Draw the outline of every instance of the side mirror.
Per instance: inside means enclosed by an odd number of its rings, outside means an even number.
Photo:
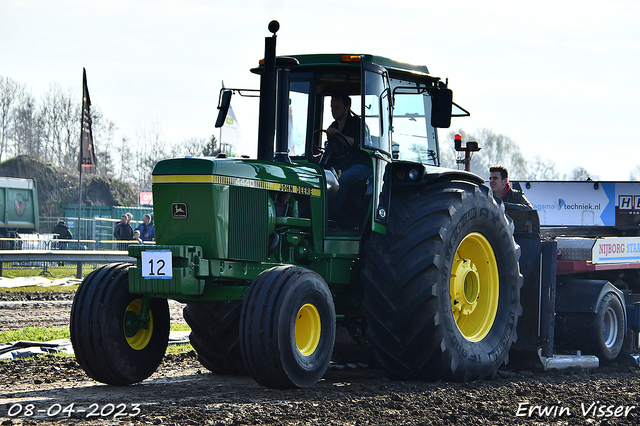
[[[449,128],[451,124],[452,108],[453,102],[452,97],[453,97],[451,89],[441,87],[432,91],[432,98],[431,121],[432,126],[438,128]]]
[[[395,159],[399,159],[399,155],[400,147],[399,143],[395,142],[392,142],[392,158]]]
[[[219,110],[218,116],[215,125],[216,128],[219,128],[223,126],[229,109],[232,95],[232,90],[226,90],[228,91],[223,91],[221,97],[218,108]]]

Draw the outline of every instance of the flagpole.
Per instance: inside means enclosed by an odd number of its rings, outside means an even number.
[[[223,124],[219,129],[219,137],[218,144],[220,151],[221,153],[222,151],[222,130],[224,126]],[[222,81],[222,88],[224,91],[224,81]],[[212,156],[213,154],[213,146],[212,148]]]
[[[77,213],[78,211],[77,234],[77,250],[80,250],[81,218],[82,194],[82,169],[80,166],[79,175],[79,197],[78,208]],[[78,262],[77,265],[76,278],[81,279],[82,277],[82,262]],[[82,156],[82,148],[80,151],[80,156]],[[82,140],[82,133],[81,136]]]
[[[78,220],[77,223],[77,245],[76,249],[80,251],[81,231],[81,218],[82,196],[82,166],[83,144],[82,139],[84,135],[82,130],[84,126],[84,107],[85,103],[84,99],[85,95],[86,75],[86,71],[83,67],[83,102],[82,104],[83,110],[81,114],[81,124],[79,158],[79,199],[77,213]],[[76,278],[81,279],[82,277],[82,262],[78,262],[77,265]]]
[[[80,251],[82,210],[82,175],[84,171],[91,173],[97,173],[95,149],[93,143],[93,138],[91,126],[91,120],[90,107],[91,103],[87,84],[86,71],[83,67],[83,85],[82,108],[81,127],[80,140],[79,163],[78,167],[80,176],[79,181],[78,225],[78,245],[77,249]],[[82,278],[82,262],[78,262],[77,273],[77,278]]]
[[[80,244],[81,236],[80,238],[81,221],[81,217],[82,195],[82,170],[78,173],[80,174],[79,181],[79,194],[78,215],[78,225],[77,230],[78,228],[77,241],[78,239],[77,249],[80,250]]]

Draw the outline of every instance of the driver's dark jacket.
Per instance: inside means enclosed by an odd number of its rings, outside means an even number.
[[[533,209],[531,203],[527,200],[522,191],[517,190],[510,187],[504,196],[503,196],[502,200],[505,204],[507,206],[518,209]]]
[[[329,144],[331,144],[333,152],[330,162],[338,166],[339,170],[345,170],[356,164],[363,164],[371,168],[371,161],[368,155],[364,151],[360,150],[360,117],[354,114],[350,114],[341,133],[345,136],[350,137],[354,139],[354,143],[348,148],[339,136],[332,136],[329,140]],[[330,127],[338,128],[338,122],[334,121]]]
[[[534,210],[531,204],[524,195],[522,191],[511,188],[510,183],[504,193],[502,199],[495,197],[498,200],[503,203],[507,214],[513,220],[516,232],[530,232],[539,233],[540,229],[539,218],[536,210]]]

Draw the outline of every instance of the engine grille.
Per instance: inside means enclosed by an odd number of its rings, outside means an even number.
[[[260,189],[231,186],[230,191],[229,218],[229,258],[234,260],[267,261],[268,239],[268,191]]]

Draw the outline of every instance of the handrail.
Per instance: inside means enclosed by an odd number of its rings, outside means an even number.
[[[103,263],[122,262],[135,263],[136,259],[129,256],[127,251],[113,250],[55,250],[0,250],[0,278],[2,275],[2,262],[34,262],[38,261],[49,262],[76,262],[78,265],[76,276],[78,278],[82,278],[82,263]]]
[[[20,261],[29,262],[36,261],[65,262],[135,262],[135,258],[129,256],[127,251],[111,250],[38,250],[0,250],[0,262],[11,261]]]

